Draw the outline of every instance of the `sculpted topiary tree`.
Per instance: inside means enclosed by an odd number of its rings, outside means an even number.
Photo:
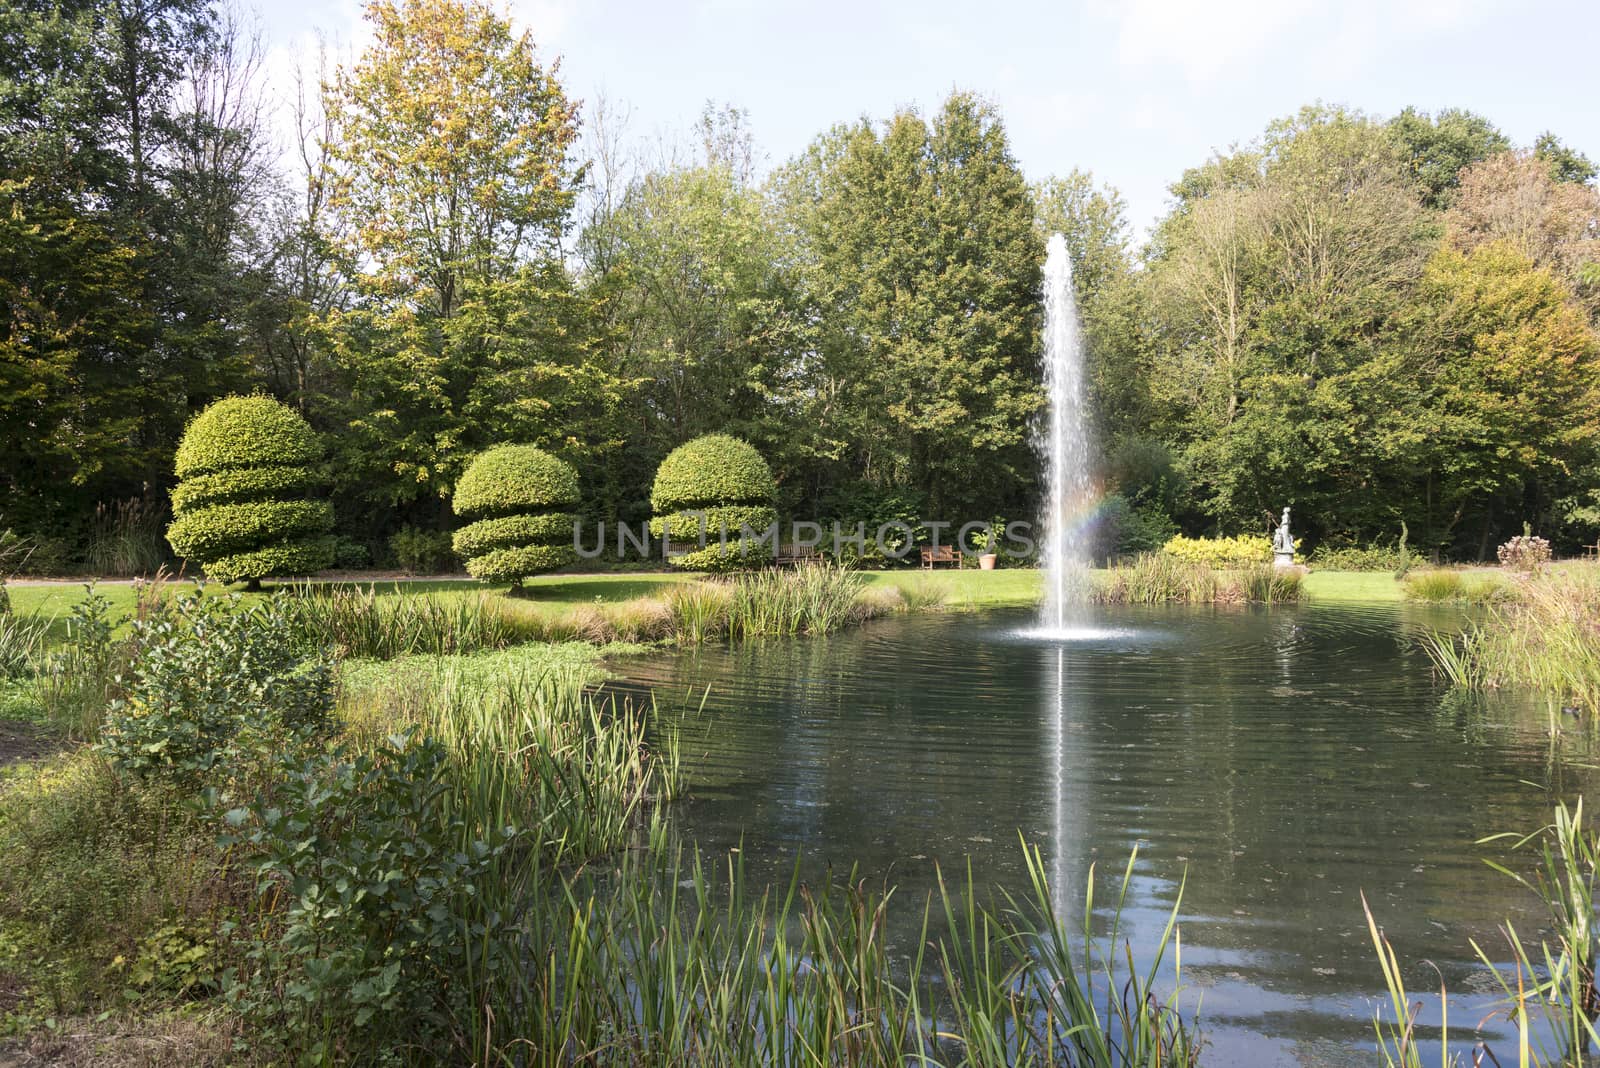
[[[573,541],[575,516],[571,510],[579,500],[578,476],[571,466],[533,446],[506,445],[489,449],[472,461],[458,482],[452,499],[456,515],[473,521],[454,532],[453,548],[465,561],[469,573],[482,580],[519,585],[525,577],[549,571],[572,562],[576,557]]]
[[[215,402],[191,421],[176,453],[176,473],[180,481],[171,494],[174,518],[166,537],[178,556],[198,564],[207,576],[222,582],[247,581],[250,589],[258,589],[260,578],[275,575],[304,575],[330,567],[333,561],[332,508],[328,501],[305,499],[317,480],[314,466],[322,454],[322,442],[301,416],[278,402],[265,396],[232,397]]]
[[[672,564],[689,570],[724,571],[756,563],[762,550],[753,540],[741,536],[742,527],[760,535],[776,521],[774,480],[769,466],[753,446],[729,435],[712,433],[673,449],[657,470],[651,497],[653,512],[651,534],[674,543],[698,542],[704,524],[706,547],[674,558]]]

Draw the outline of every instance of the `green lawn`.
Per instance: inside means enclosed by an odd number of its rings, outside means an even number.
[[[1402,585],[1387,572],[1313,571],[1305,577],[1304,588],[1307,599],[1313,602],[1339,601],[1344,602],[1369,602],[1398,601],[1403,599]]]

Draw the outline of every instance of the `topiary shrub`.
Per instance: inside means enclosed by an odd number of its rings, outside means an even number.
[[[777,489],[769,466],[754,447],[725,433],[699,437],[673,450],[658,467],[652,491],[651,535],[673,542],[698,542],[704,529],[706,546],[670,559],[673,566],[689,570],[720,572],[751,566],[770,550],[741,535],[742,526],[760,535],[777,521],[773,502]]]
[[[314,466],[322,456],[322,444],[310,426],[295,412],[269,397],[234,396],[215,402],[191,421],[177,450],[175,470],[180,481],[172,493],[174,520],[167,532],[168,542],[179,556],[199,564],[206,575],[223,583],[246,580],[254,590],[265,575],[305,575],[330,567],[334,560],[333,515],[330,502],[304,499],[317,482]]]
[[[580,499],[577,474],[571,466],[533,446],[506,445],[489,449],[473,460],[456,485],[452,504],[458,517],[474,520],[456,531],[452,540],[455,553],[465,559],[468,572],[481,580],[519,585],[524,578],[572,563],[577,558],[573,545],[574,507]]]

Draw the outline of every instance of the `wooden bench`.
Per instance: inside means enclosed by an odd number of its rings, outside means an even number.
[[[1600,543],[1582,546],[1584,559],[1600,559]]]
[[[773,559],[773,566],[780,569],[787,567],[799,567],[822,562],[824,558],[816,547],[806,546],[789,546],[781,547]]]
[[[941,564],[959,568],[963,566],[963,557],[951,546],[945,545],[934,548],[924,548],[920,550],[921,567],[926,570],[932,570]]]

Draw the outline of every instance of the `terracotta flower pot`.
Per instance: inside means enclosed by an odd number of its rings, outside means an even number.
[[[979,565],[982,570],[995,570],[998,557],[993,553],[986,553],[979,556]]]

